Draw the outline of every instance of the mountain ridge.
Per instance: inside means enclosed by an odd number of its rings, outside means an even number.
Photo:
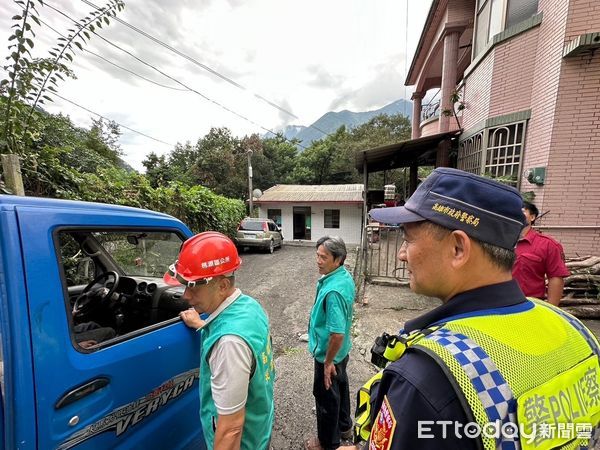
[[[279,131],[284,135],[286,139],[298,139],[302,145],[306,147],[316,140],[322,139],[326,135],[318,130],[321,130],[327,134],[335,132],[340,126],[344,125],[348,128],[353,128],[367,122],[377,115],[384,114],[390,115],[401,114],[405,115],[410,119],[412,116],[412,102],[408,101],[404,99],[400,99],[382,107],[371,111],[357,112],[350,111],[346,109],[337,112],[331,111],[327,112],[316,121],[309,126],[295,125],[289,125]]]

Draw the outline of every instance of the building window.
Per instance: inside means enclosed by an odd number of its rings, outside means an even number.
[[[329,209],[325,209],[324,212],[324,228],[339,228],[340,218],[340,210]]]
[[[267,218],[273,220],[280,228],[282,225],[281,218],[282,214],[281,209],[268,209],[267,212]]]
[[[457,168],[476,174],[489,176],[510,185],[518,187],[525,139],[526,122],[522,121],[511,124],[485,129],[461,142],[459,146]]]
[[[538,10],[538,0],[478,0],[476,19],[474,57],[478,55],[485,48],[487,43],[497,34],[504,30],[525,20],[536,14]]]

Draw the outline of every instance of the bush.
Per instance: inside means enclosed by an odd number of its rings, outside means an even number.
[[[180,183],[173,183],[166,187],[153,188],[146,176],[133,172],[129,172],[116,168],[99,169],[98,174],[82,174],[84,181],[80,186],[80,191],[69,198],[89,201],[130,206],[162,212],[173,216],[181,220],[195,233],[211,230],[218,231],[233,237],[238,225],[245,215],[245,207],[242,201],[228,198],[216,194],[207,188],[200,186],[190,187]]]

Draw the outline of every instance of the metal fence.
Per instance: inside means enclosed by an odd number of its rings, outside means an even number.
[[[365,273],[368,279],[379,278],[393,278],[400,281],[408,281],[405,263],[397,260],[398,251],[404,241],[402,229],[395,226],[388,226],[376,224],[369,224],[366,228],[366,240],[367,242],[365,250],[366,262],[366,268]]]

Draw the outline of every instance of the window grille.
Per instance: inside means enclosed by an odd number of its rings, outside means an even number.
[[[492,177],[512,186],[518,187],[521,170],[521,163],[523,158],[526,126],[526,120],[506,125],[486,129],[466,139],[459,144],[458,159],[458,168],[473,173]]]
[[[335,209],[324,209],[324,228],[339,228],[340,216],[340,210]]]

